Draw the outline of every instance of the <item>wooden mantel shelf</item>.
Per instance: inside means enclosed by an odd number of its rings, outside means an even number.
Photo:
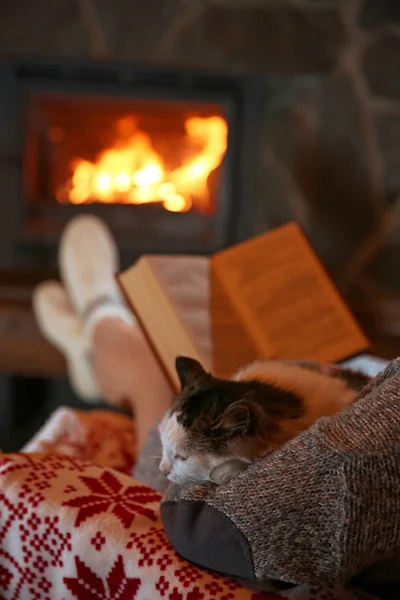
[[[0,374],[46,377],[65,375],[66,371],[65,361],[61,353],[48,343],[41,334],[36,324],[30,303],[21,301],[13,302],[1,298],[0,303]]]

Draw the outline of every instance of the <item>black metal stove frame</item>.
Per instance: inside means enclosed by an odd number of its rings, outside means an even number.
[[[53,269],[55,265],[57,241],[64,224],[74,215],[85,212],[99,215],[109,224],[118,241],[124,264],[130,264],[141,253],[166,253],[209,254],[232,243],[246,239],[254,233],[254,189],[263,106],[265,99],[264,80],[255,76],[226,75],[222,73],[176,70],[123,63],[84,61],[69,59],[54,61],[41,59],[12,61],[0,64],[0,258],[1,272]],[[216,103],[221,105],[228,122],[228,144],[217,203],[218,209],[213,219],[191,212],[180,214],[157,211],[150,205],[144,207],[96,204],[58,207],[50,228],[32,227],[23,191],[24,144],[26,133],[26,117],[31,94],[48,93],[148,99],[161,99]],[[142,211],[138,220],[137,207]]]

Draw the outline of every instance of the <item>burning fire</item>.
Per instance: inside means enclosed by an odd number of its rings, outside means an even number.
[[[225,120],[218,116],[206,117],[190,117],[185,120],[185,139],[181,142],[191,150],[191,156],[175,169],[168,169],[162,157],[154,149],[149,135],[138,129],[135,120],[127,117],[119,120],[116,125],[116,138],[113,147],[102,151],[93,162],[79,158],[71,164],[72,176],[62,188],[58,190],[57,198],[60,203],[80,204],[97,202],[110,204],[114,203],[137,204],[156,202],[162,203],[165,209],[175,212],[186,212],[194,204],[198,210],[206,212],[209,202],[207,179],[210,173],[220,165],[227,147],[227,125]]]

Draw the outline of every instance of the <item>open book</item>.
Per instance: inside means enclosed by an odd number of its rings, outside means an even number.
[[[215,254],[210,258],[194,256],[143,256],[130,268],[117,276],[121,287],[175,389],[179,386],[174,366],[176,355],[186,355],[197,359],[215,374],[222,377],[230,376],[236,370],[254,360],[271,358],[315,360],[326,362],[337,362],[366,350],[369,344],[299,226],[293,222]]]

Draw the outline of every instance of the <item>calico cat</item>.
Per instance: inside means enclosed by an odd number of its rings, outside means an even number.
[[[176,360],[176,368],[182,389],[159,426],[163,452],[159,470],[173,482],[183,484],[189,482],[213,481],[219,484],[227,482],[244,470],[253,461],[269,453],[313,424],[319,417],[336,414],[353,401],[357,392],[349,387],[344,379],[327,375],[298,365],[285,364],[277,361],[256,362],[239,371],[231,380],[219,379],[206,372],[197,360],[179,356]],[[359,385],[363,382],[363,375],[359,374]],[[365,384],[369,381],[365,376]]]

